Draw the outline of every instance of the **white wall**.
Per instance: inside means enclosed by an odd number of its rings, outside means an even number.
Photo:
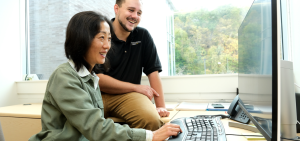
[[[238,87],[237,74],[215,74],[211,75],[200,75],[178,76],[163,76],[161,77],[163,89],[164,93],[165,101],[170,102],[175,102],[173,101],[182,102],[202,102],[204,103],[220,101],[220,100],[228,102],[232,101],[236,95],[236,88]],[[149,81],[148,81],[147,77],[143,77],[141,83],[143,85],[149,85]]]
[[[1,52],[0,58],[1,62],[0,77],[0,107],[9,105],[13,105],[18,103],[15,80],[16,81],[21,79],[21,40],[20,34],[21,36],[20,23],[20,14],[24,15],[25,13],[24,11],[20,11],[20,2],[25,0],[1,0],[0,5],[0,20],[1,18],[0,27],[0,42]]]
[[[215,102],[220,100],[224,100],[228,102],[232,101],[236,95],[236,89],[238,85],[237,79],[238,75],[236,74],[216,74],[212,75],[201,75],[179,76],[162,76],[161,78],[165,97],[165,101],[170,102],[184,102],[182,101],[189,102]],[[43,98],[46,87],[48,80],[44,80],[42,81],[21,81],[17,82],[17,88],[18,100],[22,103],[42,103]],[[149,85],[148,77],[143,76],[141,82],[142,85]]]
[[[300,86],[300,39],[299,41],[300,33],[300,19],[299,15],[300,11],[299,6],[300,8],[300,1],[298,0],[291,0],[290,3],[291,27],[291,38],[292,46],[292,58],[294,70],[294,75],[295,83],[299,85],[297,86]],[[296,86],[294,90],[298,93],[300,93],[300,88]]]

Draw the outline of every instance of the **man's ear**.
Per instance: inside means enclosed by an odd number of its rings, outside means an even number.
[[[119,10],[119,6],[116,4],[115,3],[114,8],[115,15],[117,15],[117,14]]]

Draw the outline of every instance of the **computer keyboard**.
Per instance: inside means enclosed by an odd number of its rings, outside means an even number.
[[[181,130],[182,128],[182,133],[178,134],[178,136],[176,137],[172,136],[167,140],[172,141],[226,141],[226,137],[225,130],[223,126],[223,123],[219,120],[223,117],[219,116],[200,115],[193,117],[185,117],[176,119],[170,122],[174,124],[180,125]]]

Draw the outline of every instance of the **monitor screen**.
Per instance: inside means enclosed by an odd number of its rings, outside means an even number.
[[[254,1],[238,31],[238,54],[239,58],[238,62],[239,66],[238,83],[239,93],[239,97],[245,105],[248,104],[252,108],[247,108],[248,113],[254,118],[256,123],[259,127],[261,133],[265,136],[267,140],[272,140],[272,137],[276,138],[277,133],[273,131],[277,131],[277,99],[277,67],[276,63],[277,55],[277,47],[275,39],[277,30],[274,31],[274,12],[276,14],[272,7],[275,1],[271,0],[254,0]]]

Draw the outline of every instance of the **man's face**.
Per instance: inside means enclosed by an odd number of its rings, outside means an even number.
[[[124,0],[126,1],[122,3],[121,8],[119,5],[119,8],[116,14],[116,18],[117,18],[120,24],[123,28],[125,31],[130,32],[136,28],[139,23],[141,19],[142,11],[142,5],[140,1],[141,0]]]

